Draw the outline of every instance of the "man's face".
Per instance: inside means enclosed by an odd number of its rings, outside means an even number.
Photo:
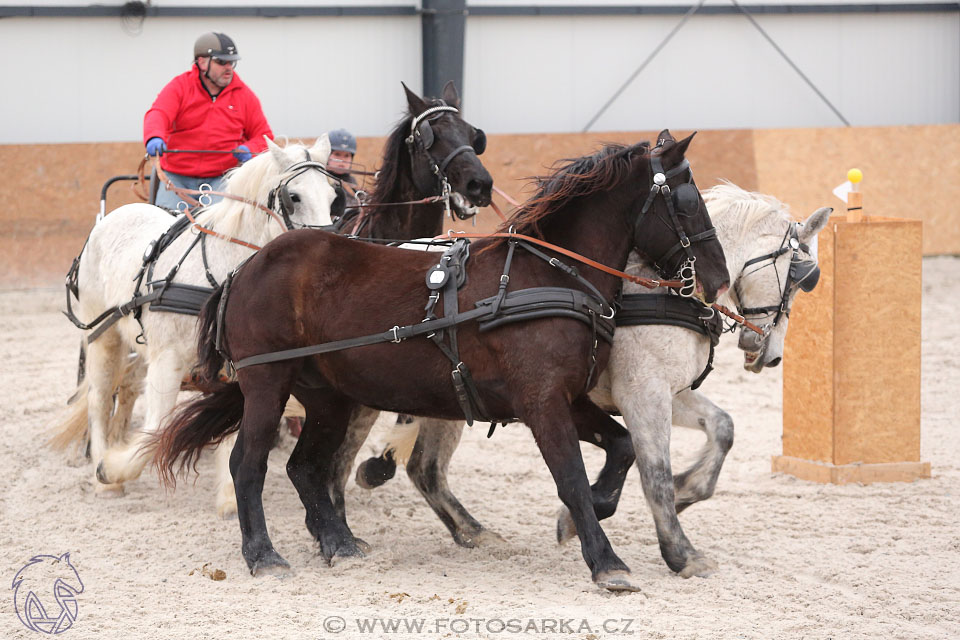
[[[335,150],[330,153],[327,165],[328,170],[339,175],[346,174],[351,170],[353,158],[353,154],[347,151]]]
[[[198,64],[205,77],[209,75],[209,80],[218,87],[223,88],[227,87],[233,79],[235,63],[232,61],[221,61],[214,57],[202,57],[198,59]]]

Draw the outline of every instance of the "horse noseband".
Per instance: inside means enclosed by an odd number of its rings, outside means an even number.
[[[283,172],[292,174],[285,179],[275,188],[269,192],[267,204],[267,208],[273,210],[275,203],[279,204],[280,214],[288,229],[293,229],[295,225],[292,220],[296,204],[293,196],[290,192],[288,186],[290,182],[310,169],[316,169],[326,176],[331,181],[337,195],[331,205],[331,217],[342,214],[345,208],[345,194],[340,179],[328,171],[324,164],[311,160],[308,152],[308,160],[296,163]],[[339,208],[339,214],[334,212]]]
[[[801,260],[798,255],[801,250],[809,254],[810,250],[807,244],[800,243],[797,229],[798,223],[790,225],[778,250],[749,260],[744,264],[744,268],[750,265],[767,260],[774,264],[781,255],[792,251],[788,273],[786,281],[779,305],[749,308],[743,308],[740,314],[749,315],[776,314],[770,328],[776,327],[782,315],[789,317],[790,311],[788,304],[791,289],[795,285],[805,292],[810,292],[817,286],[820,276],[820,268],[814,259]]]
[[[459,110],[454,107],[447,105],[441,100],[441,104],[427,109],[412,120],[410,133],[405,140],[409,147],[412,155],[415,149],[426,155],[430,162],[432,171],[441,181],[445,180],[444,173],[452,160],[461,153],[472,151],[478,156],[484,152],[486,147],[486,135],[482,130],[476,129],[472,143],[468,145],[462,145],[452,150],[442,161],[438,162],[429,151],[435,140],[435,135],[429,121],[429,117],[437,113],[449,112],[459,114]]]

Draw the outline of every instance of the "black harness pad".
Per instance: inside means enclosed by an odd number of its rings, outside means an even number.
[[[603,310],[599,301],[582,291],[557,287],[536,287],[508,293],[502,303],[496,316],[478,320],[481,333],[508,324],[540,318],[566,317],[578,320],[591,327],[596,318],[597,334],[609,343],[612,342],[615,326],[612,320],[602,317]],[[496,296],[477,301],[476,307],[493,305],[496,300]]]
[[[699,303],[683,297],[670,295],[626,294],[622,296],[621,306],[616,315],[616,326],[659,325],[668,325],[682,327],[709,337],[714,346],[718,344],[723,325],[719,315],[715,313],[707,321],[701,318],[707,310]]]
[[[168,283],[157,300],[151,303],[151,311],[161,311],[195,316],[199,316],[205,302],[213,292],[212,288],[176,283]]]

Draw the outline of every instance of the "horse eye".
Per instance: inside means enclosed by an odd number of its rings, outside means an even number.
[[[300,196],[296,193],[292,193],[290,196],[292,202],[297,203],[299,203],[301,200]]]

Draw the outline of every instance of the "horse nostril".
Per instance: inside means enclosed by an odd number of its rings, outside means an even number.
[[[469,195],[474,196],[481,196],[483,187],[480,181],[475,179],[471,179],[467,185],[467,191]]]
[[[777,357],[772,359],[764,365],[766,366],[764,367],[775,367],[779,365],[781,361],[781,357]]]

